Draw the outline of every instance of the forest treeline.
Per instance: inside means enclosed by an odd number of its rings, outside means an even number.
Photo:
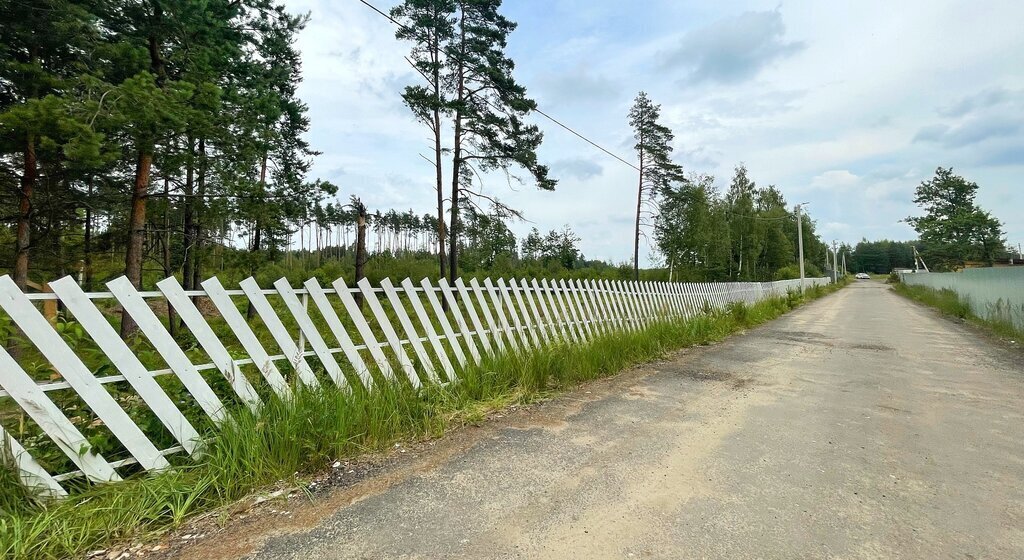
[[[410,46],[408,59],[419,81],[396,93],[432,137],[436,211],[425,214],[391,209],[367,209],[357,197],[309,174],[316,153],[304,138],[310,124],[306,106],[298,96],[302,59],[294,43],[311,16],[291,13],[278,0],[113,0],[105,3],[88,0],[0,0],[0,195],[0,264],[23,290],[67,274],[78,275],[87,290],[122,273],[143,290],[158,277],[177,275],[188,290],[213,273],[234,277],[282,266],[290,270],[320,267],[333,259],[346,274],[375,268],[402,274],[391,260],[436,276],[473,275],[482,271],[638,277],[643,238],[665,270],[645,273],[678,279],[767,280],[797,276],[796,219],[777,187],[758,187],[740,165],[726,192],[718,192],[710,176],[684,172],[672,159],[672,131],[660,123],[659,107],[642,92],[627,116],[636,138],[638,183],[633,266],[590,261],[580,251],[580,237],[567,228],[534,231],[518,240],[509,226],[523,214],[481,191],[483,181],[514,179],[546,192],[558,183],[536,154],[544,135],[526,119],[537,107],[513,76],[514,62],[505,54],[506,39],[516,26],[499,12],[501,1],[406,0],[391,10],[397,38]],[[827,250],[806,218],[804,236],[809,274],[819,275]],[[354,255],[362,226],[366,254]]]

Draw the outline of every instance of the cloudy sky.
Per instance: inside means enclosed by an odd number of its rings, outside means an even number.
[[[806,201],[825,238],[849,242],[876,238],[912,239],[915,233],[899,220],[917,211],[911,200],[914,187],[943,165],[980,184],[979,203],[1003,221],[1011,243],[1024,242],[1024,5],[1021,1],[859,0],[855,2],[777,1],[694,2],[678,0],[506,0],[502,12],[520,25],[510,40],[509,54],[517,62],[516,77],[547,112],[632,161],[632,139],[626,116],[635,93],[645,89],[662,107],[664,122],[676,132],[675,155],[687,170],[713,174],[724,188],[736,164],[743,162],[758,185],[777,184],[791,204]],[[292,11],[310,11],[312,20],[300,38],[305,80],[300,93],[311,109],[311,144],[320,152],[313,175],[339,184],[343,198],[356,193],[371,207],[431,211],[432,179],[427,131],[414,122],[398,96],[403,86],[417,81],[403,58],[409,46],[395,41],[393,25],[355,0],[288,0]],[[512,227],[520,235],[534,226],[544,231],[568,225],[580,234],[585,255],[620,262],[629,259],[635,171],[538,117],[546,138],[540,154],[559,180],[557,191],[549,193],[495,179],[485,184],[485,191],[524,211],[528,221]],[[376,0],[383,10],[392,4]]]

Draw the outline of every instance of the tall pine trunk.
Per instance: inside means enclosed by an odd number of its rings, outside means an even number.
[[[142,272],[146,218],[146,206],[153,155],[151,149],[139,149],[134,183],[132,191],[128,238],[125,261],[125,275],[136,289],[142,290]],[[122,311],[122,318],[120,334],[122,338],[127,338],[136,332],[137,325],[128,313]]]
[[[460,32],[459,45],[461,56],[459,62],[459,66],[457,82],[457,101],[454,116],[454,127],[452,169],[451,202],[451,214],[449,238],[449,281],[454,283],[458,275],[458,255],[459,213],[460,179],[461,175],[462,157],[461,145],[463,132],[462,125],[462,107],[465,100],[465,71],[464,64],[466,48],[465,7],[460,5]]]
[[[21,179],[21,187],[19,195],[19,208],[16,232],[16,250],[13,274],[13,279],[16,284],[23,292],[27,290],[29,259],[31,240],[32,197],[35,188],[38,171],[34,137],[31,135],[27,135],[24,150],[23,172]]]
[[[93,219],[92,201],[93,199],[93,186],[92,177],[90,177],[87,185],[88,201],[85,206],[85,217],[83,246],[84,254],[83,264],[84,282],[84,289],[87,291],[93,291],[93,274],[92,251]]]
[[[194,195],[195,185],[194,181],[195,171],[195,155],[193,139],[190,135],[187,139],[188,158],[186,169],[182,209],[183,213],[182,221],[183,231],[183,253],[182,276],[184,288],[188,290],[194,289],[193,280],[193,264],[195,252],[195,233],[193,225],[195,204]]]
[[[641,217],[643,193],[644,171],[643,141],[641,138],[640,146],[641,155],[639,159],[639,178],[638,193],[636,211],[634,237],[634,257],[633,261],[634,275],[634,280],[639,282],[639,253],[640,237]]]
[[[207,164],[205,138],[200,138],[198,144],[199,169],[197,180],[197,205],[196,214],[193,224],[193,237],[195,245],[193,252],[194,263],[193,267],[191,285],[193,289],[198,289],[201,283],[202,275],[202,259],[205,242],[204,231],[204,217],[205,204]]]
[[[171,244],[170,199],[170,179],[165,177],[163,194],[164,194],[163,222],[162,249],[162,259],[163,273],[165,278],[172,276],[173,272]],[[169,332],[173,338],[177,336],[178,328],[177,320],[175,311],[168,301],[167,313]]]
[[[365,207],[360,206],[357,217],[357,234],[355,258],[355,282],[358,283],[361,279],[365,277],[365,265],[367,261],[367,252],[366,247],[367,229],[366,214]],[[357,303],[362,310],[363,302],[363,297],[361,292],[356,292],[356,298]]]

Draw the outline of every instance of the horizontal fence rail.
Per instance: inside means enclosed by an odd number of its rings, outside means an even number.
[[[157,291],[140,292],[124,277],[106,283],[107,292],[85,293],[71,276],[50,283],[53,293],[23,294],[8,275],[0,278],[0,304],[10,336],[20,342],[0,351],[0,439],[25,483],[56,496],[66,495],[69,481],[114,482],[136,472],[169,469],[171,455],[200,453],[202,428],[229,420],[231,403],[257,410],[267,398],[288,398],[296,384],[314,387],[329,383],[347,390],[357,385],[371,391],[378,383],[440,384],[457,382],[460,372],[495,354],[524,351],[551,343],[582,343],[607,333],[638,330],[656,321],[683,319],[741,302],[751,304],[801,289],[801,280],[755,283],[683,283],[594,280],[457,279],[454,283],[404,280],[397,284],[386,279],[376,288],[365,279],[350,287],[342,278],[325,287],[312,278],[296,289],[283,278],[267,290],[250,277],[230,291],[215,277],[202,283],[202,290],[185,291],[174,277],[156,283]],[[138,325],[138,336],[124,342],[114,328],[123,310]],[[48,317],[37,307],[41,300],[56,300],[63,312],[59,318]],[[805,279],[806,287],[828,284],[828,278]]]
[[[917,285],[939,290],[950,290],[956,293],[967,302],[974,314],[982,318],[1010,323],[1019,329],[1024,329],[1024,267],[990,268],[967,269],[960,272],[938,273],[901,273],[901,281],[909,285]]]

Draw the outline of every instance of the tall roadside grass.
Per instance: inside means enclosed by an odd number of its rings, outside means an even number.
[[[967,321],[980,327],[1002,338],[1014,341],[1024,341],[1024,332],[1007,319],[996,317],[980,317],[973,312],[968,301],[952,290],[947,289],[937,290],[929,287],[902,283],[896,283],[893,288],[898,294],[936,309],[943,314]]]
[[[436,437],[451,428],[481,420],[488,412],[516,403],[528,402],[660,357],[675,349],[718,341],[736,331],[769,321],[809,300],[839,289],[834,285],[763,302],[751,306],[736,304],[721,312],[702,314],[689,320],[654,323],[640,331],[605,334],[585,344],[551,344],[537,350],[492,357],[462,373],[458,382],[415,390],[403,382],[378,387],[369,392],[359,389],[349,392],[327,387],[312,390],[296,386],[291,400],[270,399],[256,414],[243,407],[233,411],[233,419],[209,435],[201,457],[167,472],[134,477],[118,484],[86,487],[65,500],[45,502],[29,500],[8,468],[0,478],[0,557],[34,559],[75,557],[113,543],[151,536],[178,525],[191,516],[231,503],[262,487],[283,481],[297,483],[333,460],[385,448],[399,441]]]

